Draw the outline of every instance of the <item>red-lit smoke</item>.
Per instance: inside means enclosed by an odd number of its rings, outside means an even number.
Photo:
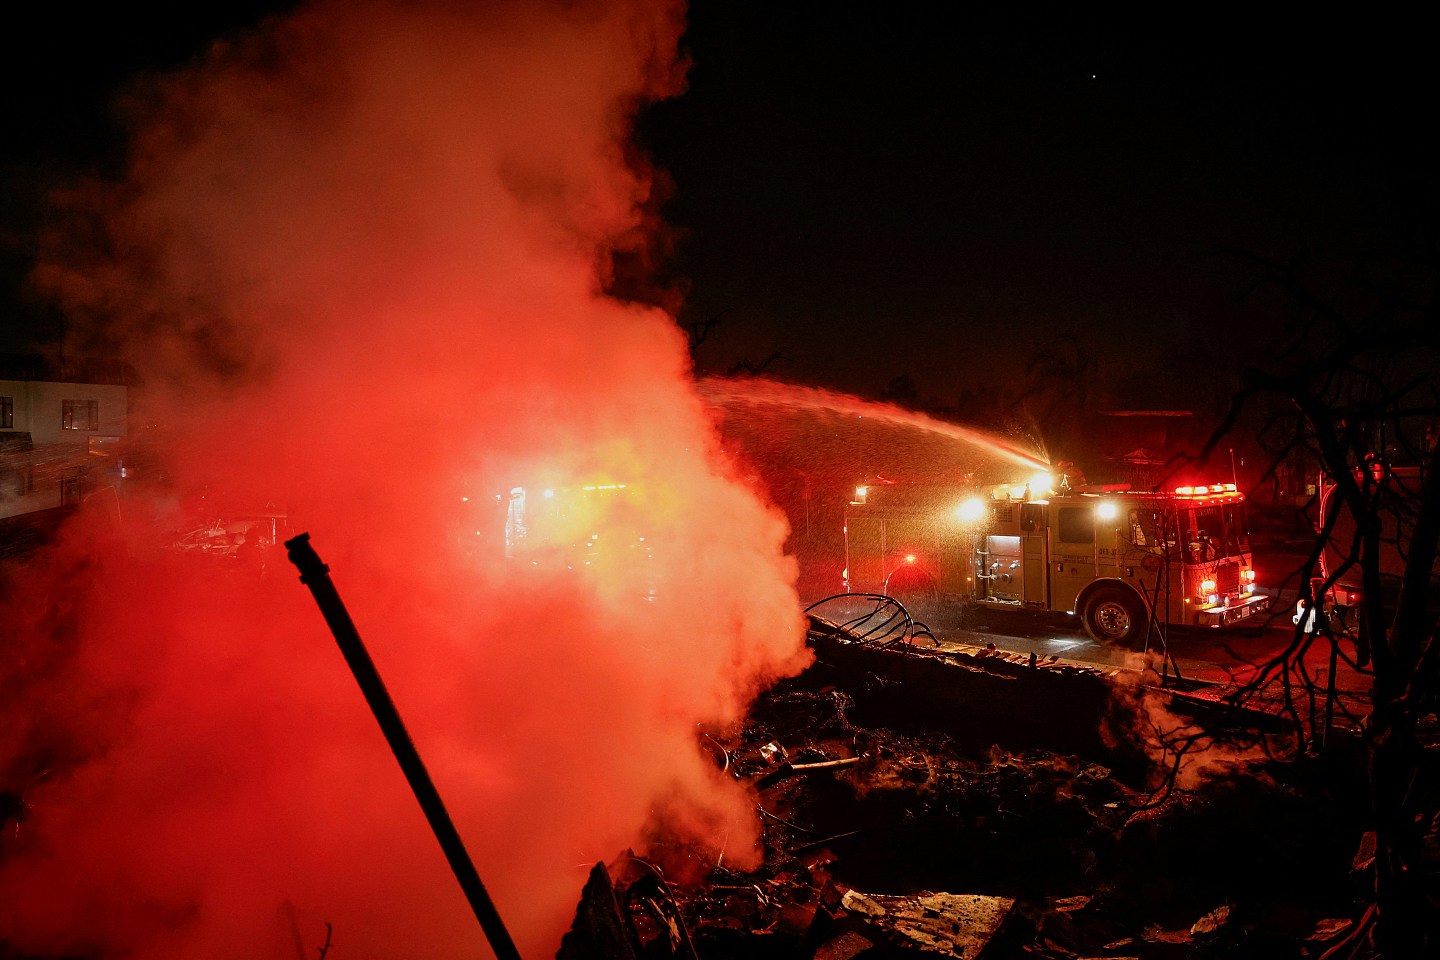
[[[650,183],[623,161],[629,121],[639,102],[677,93],[683,75],[674,55],[684,13],[675,4],[631,2],[312,3],[252,36],[216,45],[201,63],[135,94],[134,159],[125,183],[78,190],[68,203],[103,241],[93,253],[70,247],[39,273],[77,323],[77,345],[116,344],[144,378],[131,425],[157,424],[167,493],[223,516],[229,504],[284,503],[329,566],[503,916],[527,956],[553,953],[590,865],[663,831],[733,862],[753,858],[755,823],[746,797],[718,777],[696,748],[696,723],[734,720],[760,685],[801,666],[805,655],[783,520],[728,475],[690,376],[685,340],[667,314],[601,296],[605,247],[639,228]],[[58,544],[15,575],[7,594],[15,636],[0,774],[26,785],[27,817],[0,850],[0,940],[13,948],[156,958],[312,956],[333,923],[332,957],[475,956],[484,941],[309,596],[276,550],[264,571],[167,549],[156,531],[170,517],[150,493],[81,512]],[[492,495],[516,483],[571,485],[626,483],[620,526],[587,513],[597,536],[645,534],[653,549],[641,575],[638,553],[587,572],[505,567]]]

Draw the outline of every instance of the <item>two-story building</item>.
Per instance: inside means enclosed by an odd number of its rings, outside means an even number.
[[[129,393],[135,375],[122,363],[99,361],[50,361],[34,356],[0,355],[0,519],[72,505],[93,491],[97,483],[115,471],[114,457],[127,432]]]

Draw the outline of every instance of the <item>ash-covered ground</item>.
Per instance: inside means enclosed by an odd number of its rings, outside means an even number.
[[[1287,736],[1270,718],[1212,710],[1093,671],[993,657],[936,654],[921,640],[904,644],[853,643],[823,630],[811,632],[817,660],[805,673],[766,692],[741,729],[709,732],[705,740],[729,775],[752,784],[764,827],[764,865],[751,873],[731,870],[722,853],[655,849],[652,858],[621,856],[593,875],[561,957],[844,958],[907,956],[1070,958],[1320,957],[1358,930],[1366,884],[1366,837],[1355,750],[1335,742],[1321,759],[1281,759]]]

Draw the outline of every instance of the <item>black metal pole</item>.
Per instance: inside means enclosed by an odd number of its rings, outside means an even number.
[[[303,533],[285,542],[290,561],[300,570],[300,579],[311,591],[413,791],[498,960],[520,960],[520,956],[488,894],[402,720],[329,575],[329,570],[309,543],[309,533]]]
[[[1337,697],[1337,679],[1336,674],[1338,663],[1338,653],[1339,637],[1329,634],[1328,639],[1330,644],[1327,689],[1322,746],[1328,748],[1332,730],[1334,710]]]

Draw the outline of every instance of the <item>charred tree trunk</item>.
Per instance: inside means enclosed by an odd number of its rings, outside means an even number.
[[[1440,541],[1440,448],[1438,444],[1427,460],[1421,495],[1422,505],[1412,537],[1394,618],[1386,642],[1377,646],[1372,718],[1368,747],[1370,785],[1376,834],[1375,889],[1377,908],[1376,944],[1382,955],[1395,958],[1434,955],[1440,948],[1440,922],[1428,901],[1422,854],[1425,833],[1432,811],[1419,781],[1426,756],[1417,736],[1418,720],[1435,708],[1436,637],[1431,609],[1431,577]]]

